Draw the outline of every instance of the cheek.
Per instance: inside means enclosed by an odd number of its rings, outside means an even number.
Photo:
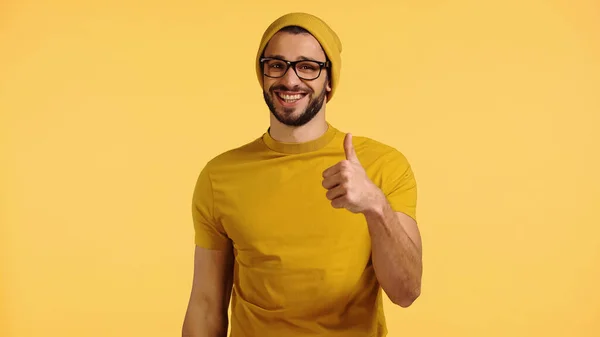
[[[305,85],[307,87],[312,91],[312,95],[314,96],[318,96],[325,88],[325,82],[323,81],[315,81],[317,80],[310,82],[306,82]]]
[[[275,83],[276,82],[272,79],[268,78],[263,78],[263,85],[264,91],[269,92],[271,88]]]
[[[317,94],[323,92],[323,91],[328,92],[331,90],[330,86],[328,81],[324,81],[320,83],[318,84],[320,85],[312,87],[315,93]]]

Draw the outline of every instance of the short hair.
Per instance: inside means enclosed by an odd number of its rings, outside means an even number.
[[[297,35],[298,34],[310,34],[312,35],[308,30],[302,27],[294,25],[290,25],[292,26],[287,26],[279,30],[282,32],[285,32]]]

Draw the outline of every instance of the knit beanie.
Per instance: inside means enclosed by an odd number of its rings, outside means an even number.
[[[321,19],[313,15],[299,12],[285,14],[275,20],[265,31],[260,42],[256,58],[256,69],[259,82],[263,90],[263,74],[260,61],[265,48],[271,38],[281,29],[288,26],[298,26],[304,28],[312,34],[320,44],[330,62],[330,72],[331,90],[328,94],[327,101],[331,100],[339,82],[341,65],[341,57],[342,45],[340,40],[336,33]]]

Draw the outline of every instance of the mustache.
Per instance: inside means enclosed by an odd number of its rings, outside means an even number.
[[[277,85],[275,85],[270,88],[270,91],[273,92],[277,90],[284,91],[304,92],[305,93],[314,93],[312,92],[314,91],[309,88],[301,87],[297,85],[298,86],[291,87],[291,88],[281,84]]]

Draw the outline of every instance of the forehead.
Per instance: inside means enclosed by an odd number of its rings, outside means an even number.
[[[325,61],[326,59],[325,54],[319,42],[312,35],[304,33],[298,34],[294,34],[286,32],[277,32],[270,40],[265,49],[264,53],[264,57],[281,56],[288,60],[298,60],[304,58],[312,59],[320,61]]]

